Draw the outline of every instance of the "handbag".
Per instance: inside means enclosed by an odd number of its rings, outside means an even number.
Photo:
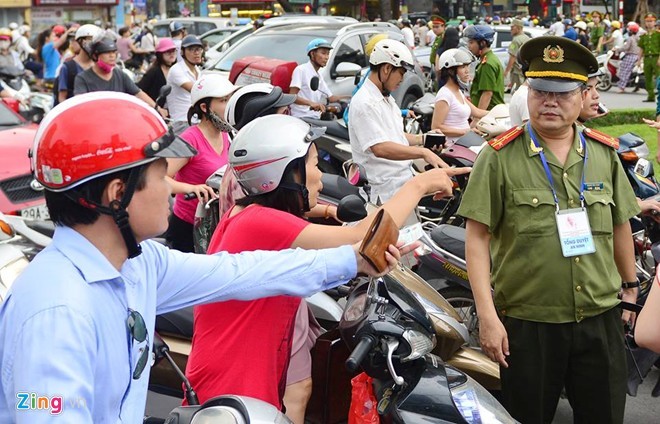
[[[388,269],[388,263],[385,256],[387,249],[390,244],[396,244],[399,234],[399,229],[389,214],[382,207],[377,213],[368,230],[358,252],[373,268],[382,273]]]

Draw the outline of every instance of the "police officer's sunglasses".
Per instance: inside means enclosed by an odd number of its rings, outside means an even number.
[[[136,380],[139,379],[147,364],[150,354],[149,344],[150,345],[148,332],[143,318],[139,312],[129,309],[129,314],[126,321],[127,327],[133,340],[139,343],[146,342],[145,346],[140,348],[140,356],[135,367],[132,378]]]

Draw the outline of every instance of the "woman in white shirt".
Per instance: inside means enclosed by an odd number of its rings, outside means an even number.
[[[480,118],[487,114],[487,110],[479,109],[467,100],[462,90],[467,90],[467,85],[469,81],[469,65],[473,60],[473,56],[465,50],[455,48],[446,50],[438,59],[438,65],[441,71],[441,78],[447,82],[438,92],[436,98],[435,108],[432,120],[432,128],[440,130],[447,137],[448,145],[453,144],[456,140],[470,131],[469,117]]]

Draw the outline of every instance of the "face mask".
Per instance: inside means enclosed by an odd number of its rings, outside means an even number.
[[[220,116],[210,110],[206,115],[209,120],[218,131],[230,133],[234,131],[233,127],[219,117]]]
[[[10,42],[7,40],[0,40],[0,49],[5,50],[9,48],[10,46]]]
[[[471,86],[471,82],[469,81],[466,82],[457,77],[457,81],[459,85],[460,88],[468,92],[470,91]]]
[[[97,66],[99,67],[101,71],[107,74],[111,73],[112,72],[115,65],[109,64],[99,59],[97,62]]]

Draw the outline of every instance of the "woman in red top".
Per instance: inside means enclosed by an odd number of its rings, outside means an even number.
[[[225,214],[210,243],[208,253],[224,250],[235,253],[252,250],[277,250],[289,248],[319,248],[354,243],[362,239],[371,221],[373,214],[355,226],[338,227],[310,224],[301,217],[315,205],[322,186],[316,147],[313,143],[314,131],[304,121],[285,115],[272,115],[257,119],[245,126],[235,138],[230,151],[230,162],[239,183],[248,194]],[[203,305],[195,308],[194,335],[186,373],[202,402],[214,396],[230,393],[255,397],[282,408],[295,318],[300,299],[280,296],[246,302],[234,301]],[[466,171],[436,169],[412,178],[384,207],[400,226],[415,208],[421,197],[434,192],[438,196],[451,193],[451,182],[448,175]],[[304,405],[286,405],[287,414],[296,423],[304,422]]]
[[[193,114],[197,115],[200,120],[199,124],[188,128],[179,136],[198,150],[198,154],[192,158],[178,159],[168,159],[168,178],[172,187],[172,191],[176,196],[166,235],[166,239],[170,247],[185,252],[193,252],[193,231],[194,217],[198,202],[198,199],[206,203],[209,199],[217,197],[212,188],[205,184],[207,178],[217,170],[227,164],[230,140],[228,132],[232,129],[222,118],[228,100],[237,88],[226,77],[216,74],[203,74],[193,85],[191,92],[191,108],[189,114],[189,124]],[[188,193],[196,193],[197,199],[186,200],[182,197]]]

